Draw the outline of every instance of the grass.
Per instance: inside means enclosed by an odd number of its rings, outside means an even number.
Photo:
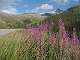
[[[48,39],[46,38],[43,43],[42,45],[38,43],[31,38],[28,42],[28,39],[26,43],[25,41],[27,37],[29,37],[24,34],[23,36],[23,31],[21,30],[19,31],[18,31],[10,33],[7,35],[0,37],[0,60],[80,60],[80,49],[78,48],[79,49],[65,48],[60,47],[60,45],[58,41],[60,40],[57,40],[56,44],[53,48],[48,41]],[[24,38],[25,36],[26,38]]]

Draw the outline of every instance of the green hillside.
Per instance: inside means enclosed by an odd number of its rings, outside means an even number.
[[[72,28],[75,27],[78,33],[79,30],[80,32],[80,5],[77,6],[73,7],[72,7],[61,13],[56,14],[47,18],[46,20],[49,20],[54,22],[54,30],[57,31],[58,29],[58,22],[59,18],[62,18],[64,20],[65,24],[66,30],[71,31],[72,31]]]
[[[0,27],[1,29],[6,28],[23,28],[29,24],[35,24],[44,19],[45,17],[38,14],[30,14],[32,13],[28,14],[26,13],[24,14],[14,15],[1,12],[0,13]]]

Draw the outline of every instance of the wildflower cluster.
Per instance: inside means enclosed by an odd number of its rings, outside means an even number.
[[[57,35],[57,33],[51,32],[49,28],[50,28],[50,25],[48,23],[42,24],[36,27],[33,27],[28,29],[31,34],[35,40],[39,41],[40,40],[41,41],[44,34],[46,33],[47,33],[49,39],[50,44],[53,46],[56,44],[57,36],[58,35],[60,40],[60,46],[65,48],[66,47],[71,47],[75,48],[79,47],[79,42],[78,38],[76,34],[76,31],[74,29],[72,37],[67,36],[70,35],[66,32],[64,23],[62,18],[60,18],[59,21],[58,25],[59,23],[59,31]],[[50,32],[50,34],[49,34],[46,32]],[[70,42],[71,42],[71,43],[70,44]]]

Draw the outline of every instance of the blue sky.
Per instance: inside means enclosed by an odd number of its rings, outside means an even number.
[[[0,0],[0,11],[8,13],[12,14],[10,13],[14,14],[23,13],[43,13],[48,12],[55,13],[55,10],[58,9],[65,10],[71,7],[72,6],[76,6],[74,5],[80,4],[80,0]]]

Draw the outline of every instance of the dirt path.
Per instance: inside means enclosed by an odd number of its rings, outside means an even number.
[[[16,30],[17,29],[0,29],[0,36],[7,34]]]

